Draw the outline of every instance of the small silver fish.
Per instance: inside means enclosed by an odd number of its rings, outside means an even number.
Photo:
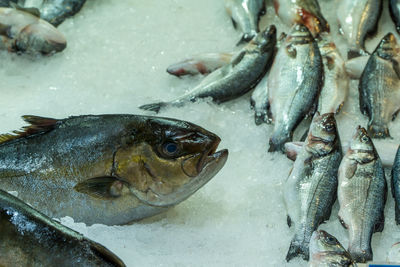
[[[201,83],[186,94],[175,100],[168,102],[162,102],[144,105],[138,108],[158,112],[162,108],[170,106],[180,107],[189,102],[194,102],[199,99],[211,97],[215,103],[220,103],[234,99],[246,93],[256,85],[268,69],[273,55],[276,42],[276,29],[273,24],[266,29],[258,34],[253,40],[242,49],[231,59],[230,63],[216,70],[203,79]]]
[[[400,108],[400,71],[399,66],[400,58],[398,55],[400,50],[395,37],[392,33],[388,33],[381,41],[369,59],[367,64],[361,76],[359,84],[359,91],[360,109],[363,114],[369,116],[368,129],[369,135],[374,138],[383,138],[390,137],[388,126],[389,122],[394,119]]]
[[[309,256],[309,244],[312,233],[316,230],[321,223],[329,219],[331,212],[331,208],[336,199],[337,179],[337,172],[342,156],[341,145],[333,112],[321,115],[317,112],[312,121],[306,142],[296,160],[284,186],[284,197],[288,215],[288,222],[289,228],[293,223],[296,231],[291,243],[285,260],[289,261],[296,256],[302,256],[303,259],[308,260]]]
[[[232,20],[235,30],[239,26],[243,33],[241,40],[239,41],[238,45],[249,41],[255,37],[259,31],[259,19],[265,12],[265,5],[264,0],[225,0],[225,5],[227,12],[230,16]]]
[[[339,23],[340,31],[347,41],[350,46],[350,50],[348,52],[348,59],[366,54],[364,45],[366,37],[372,34],[377,30],[377,26],[382,9],[382,0],[343,0],[339,2],[337,9],[337,18]]]
[[[284,143],[290,141],[294,130],[307,114],[312,113],[316,108],[318,95],[323,82],[323,69],[322,60],[318,46],[313,37],[305,25],[296,24],[280,47],[269,72],[268,79],[268,95],[269,109],[265,114],[271,114],[274,127],[274,131],[269,142],[269,152],[283,150]]]
[[[338,188],[338,199],[340,208],[338,213],[339,219],[342,224],[349,232],[349,247],[348,251],[356,262],[365,262],[373,259],[373,255],[371,247],[371,240],[373,232],[381,232],[384,227],[384,207],[386,200],[387,187],[384,170],[380,159],[377,153],[373,143],[364,128],[358,126],[356,133],[353,137],[350,146],[341,163],[338,174],[339,183]]]

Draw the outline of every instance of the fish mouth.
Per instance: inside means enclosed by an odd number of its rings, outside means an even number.
[[[165,194],[156,193],[149,188],[143,197],[143,192],[136,192],[135,188],[130,190],[138,199],[146,204],[151,206],[162,207],[166,207],[175,205],[183,201],[192,195],[214,177],[222,168],[225,164],[227,160],[228,156],[228,151],[229,150],[225,149],[215,152],[218,145],[219,141],[211,146],[209,150],[205,153],[198,163],[197,168],[199,171],[198,175],[194,177],[188,182],[172,192],[164,195]]]
[[[204,152],[203,155],[198,162],[197,167],[197,173],[200,174],[203,169],[207,164],[211,163],[215,159],[214,155],[216,154],[216,151],[221,140],[219,137],[216,137],[216,139],[212,144],[209,149]]]

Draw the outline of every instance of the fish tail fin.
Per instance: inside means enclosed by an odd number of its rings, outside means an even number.
[[[386,138],[391,137],[389,131],[388,127],[382,125],[370,124],[368,126],[368,132],[370,136],[370,137],[375,138]]]
[[[291,241],[291,243],[286,257],[286,261],[288,262],[294,258],[298,256],[301,256],[304,260],[308,261],[309,257],[309,246],[303,242],[300,241],[295,238]]]
[[[360,263],[364,263],[373,259],[373,254],[371,248],[365,249],[365,250],[357,248],[358,249],[354,249],[351,247],[349,247],[349,250],[348,250],[352,257],[354,261]]]
[[[158,113],[160,110],[161,109],[167,106],[167,103],[165,102],[160,102],[156,103],[146,104],[139,107],[141,109],[151,111]]]
[[[269,147],[268,152],[273,152],[280,151],[284,153],[285,152],[285,148],[284,144],[287,142],[291,141],[291,136],[290,134],[288,135],[282,133],[280,134],[276,134],[274,133],[270,139],[269,142]]]

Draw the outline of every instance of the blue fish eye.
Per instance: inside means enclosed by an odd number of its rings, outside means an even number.
[[[177,153],[178,149],[178,145],[175,143],[166,143],[165,145],[164,143],[163,149],[166,154],[170,156],[171,156]]]

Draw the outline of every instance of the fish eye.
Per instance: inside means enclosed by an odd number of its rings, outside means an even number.
[[[167,142],[163,144],[162,149],[163,153],[168,156],[174,156],[179,152],[179,148],[177,144],[173,142]]]
[[[335,244],[335,239],[334,238],[330,236],[327,236],[326,235],[325,240],[328,244]]]
[[[361,140],[364,144],[365,143],[368,141],[368,137],[364,135],[365,136],[362,136]]]
[[[330,132],[330,131],[334,130],[334,125],[332,124],[327,124],[325,127],[326,130]]]

